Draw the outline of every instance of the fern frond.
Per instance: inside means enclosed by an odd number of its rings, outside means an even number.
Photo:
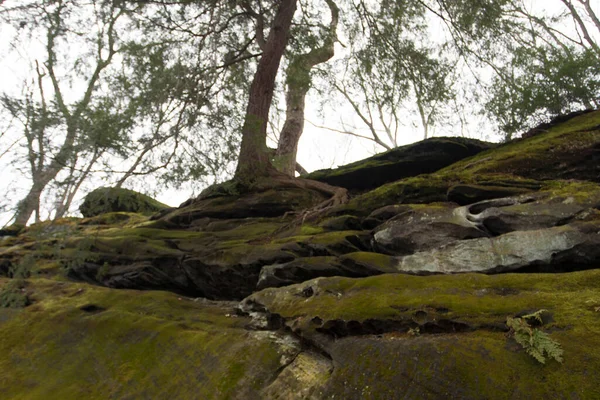
[[[540,310],[536,312],[519,318],[508,318],[506,323],[510,330],[509,334],[514,338],[516,342],[524,348],[527,353],[541,363],[545,365],[546,357],[554,359],[558,362],[563,363],[563,351],[559,343],[551,339],[549,335],[536,328],[532,328],[526,320],[533,318],[543,323],[541,314],[547,310]]]

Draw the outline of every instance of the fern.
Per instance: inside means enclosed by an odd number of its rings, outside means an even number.
[[[563,351],[559,343],[551,339],[548,334],[536,328],[532,328],[527,321],[527,319],[534,319],[542,323],[543,321],[541,315],[546,310],[540,310],[536,312],[519,318],[508,318],[506,323],[510,330],[509,334],[515,339],[515,341],[523,347],[527,353],[541,363],[545,364],[546,358],[554,359],[558,362],[563,363]]]

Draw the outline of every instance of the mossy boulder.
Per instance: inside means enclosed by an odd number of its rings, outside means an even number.
[[[600,111],[596,110],[569,119],[562,123],[552,125],[539,134],[523,139],[510,142],[492,150],[482,152],[471,158],[460,161],[438,172],[442,175],[451,175],[455,174],[465,177],[490,173],[503,173],[538,180],[574,179],[600,182]]]
[[[211,196],[188,200],[177,209],[165,215],[161,220],[173,227],[186,227],[197,226],[198,222],[206,218],[221,219],[236,219],[270,217],[280,217],[287,213],[304,210],[318,204],[326,199],[323,194],[316,191],[306,190],[295,188],[284,188],[280,189],[271,189],[262,191],[250,192],[240,195],[232,195],[224,193],[217,193]]]
[[[0,366],[3,378],[0,382],[0,392],[3,399],[73,399],[142,398],[165,399],[248,399],[269,398],[262,393],[272,384],[275,377],[298,357],[312,358],[295,337],[275,332],[256,332],[245,329],[250,319],[235,314],[233,303],[190,299],[165,292],[120,291],[74,283],[37,280],[28,284],[35,304],[19,311],[0,308]],[[306,392],[323,381],[321,376],[302,381],[302,389]]]
[[[454,137],[436,137],[408,145],[399,147],[363,160],[334,169],[319,170],[307,175],[306,178],[321,181],[336,186],[341,186],[353,191],[363,191],[375,188],[384,184],[408,177],[434,172],[462,159],[473,156],[495,146],[492,144],[473,139]]]
[[[317,398],[372,399],[412,398],[427,399],[456,398],[466,399],[565,398],[590,399],[600,397],[600,377],[596,372],[600,362],[600,296],[600,270],[563,274],[509,274],[489,276],[474,274],[419,277],[395,274],[359,279],[337,278],[321,278],[284,288],[266,289],[248,298],[240,307],[279,315],[288,327],[330,357],[336,367]],[[530,356],[511,338],[506,322],[508,317],[516,317],[543,309],[549,317],[536,328],[550,335],[564,349],[564,364],[551,360],[543,365]]]
[[[162,210],[169,209],[168,205],[161,203],[144,194],[127,189],[104,187],[96,189],[88,194],[81,205],[79,210],[84,217],[94,217],[102,214],[116,212],[128,212],[146,214],[151,214]]]
[[[25,226],[17,224],[14,224],[0,229],[0,237],[6,236],[9,237],[16,236],[20,234],[23,230]]]

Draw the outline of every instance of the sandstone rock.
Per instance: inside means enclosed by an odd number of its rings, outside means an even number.
[[[263,217],[279,217],[288,212],[306,209],[321,202],[326,199],[321,193],[299,189],[273,190],[274,189],[240,196],[225,195],[198,199],[187,202],[174,211],[161,218],[177,227],[189,227],[196,221],[206,218],[229,219],[237,219]]]
[[[473,399],[523,397],[557,397],[594,398],[597,392],[598,379],[593,372],[600,363],[600,336],[596,334],[597,308],[600,303],[596,294],[600,277],[599,269],[567,274],[505,274],[489,276],[480,274],[443,275],[426,277],[391,274],[359,279],[321,278],[291,286],[263,290],[244,300],[262,304],[264,310],[280,315],[290,329],[331,357],[335,368],[321,390],[321,399],[342,397],[346,399],[383,398],[462,398]],[[564,366],[550,360],[543,366],[535,361],[507,335],[506,316],[514,317],[547,308],[553,317],[536,326],[562,345],[565,352]],[[311,288],[312,295],[308,298],[299,294]]]
[[[389,263],[382,262],[386,256],[376,253],[357,252],[350,253],[339,258],[333,257],[305,257],[283,264],[277,264],[264,266],[261,270],[257,286],[258,290],[270,287],[279,287],[302,282],[319,277],[335,276],[358,277],[363,277],[382,274],[383,273],[395,272],[391,256]]]
[[[472,139],[453,137],[435,137],[413,144],[396,148],[389,151],[355,163],[350,164],[331,170],[320,170],[307,175],[306,178],[320,181],[352,190],[360,191],[374,188],[386,183],[409,177],[436,171],[464,158],[472,156],[484,150],[492,148],[492,144]]]
[[[88,194],[84,200],[80,207],[80,211],[84,217],[92,217],[111,212],[129,212],[150,214],[170,208],[168,206],[153,199],[141,193],[126,189],[118,188],[98,188]]]
[[[398,215],[376,228],[373,233],[374,248],[378,251],[388,254],[404,255],[424,250],[436,248],[455,241],[489,236],[489,234],[467,218],[467,211],[463,208],[457,208],[449,204],[442,204],[434,206],[414,206],[407,211]]]
[[[600,207],[600,188],[594,185],[582,185],[575,183],[566,191],[557,193],[549,191],[476,203],[468,207],[469,219],[482,226],[493,235],[497,235],[518,230],[532,230],[551,227],[568,223],[581,214]]]
[[[490,199],[507,197],[530,192],[532,189],[517,187],[494,186],[478,185],[456,185],[449,188],[447,195],[448,201],[454,202],[460,205],[466,205]]]
[[[398,258],[397,271],[418,274],[442,273],[443,274],[472,272],[495,273],[515,271],[524,267],[540,266],[551,272],[555,265],[557,272],[562,272],[566,266],[560,264],[569,259],[573,266],[581,267],[600,253],[596,248],[600,243],[600,225],[596,225],[596,232],[584,232],[574,226],[568,225],[539,230],[511,232],[497,237],[457,241],[438,248]],[[595,266],[594,262],[587,268]]]

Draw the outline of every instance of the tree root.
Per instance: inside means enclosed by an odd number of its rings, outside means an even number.
[[[293,178],[281,173],[277,173],[254,184],[252,189],[261,191],[270,189],[285,188],[311,190],[324,194],[330,198],[306,210],[295,212],[288,212],[283,216],[297,215],[294,220],[273,232],[270,236],[273,237],[282,232],[294,227],[299,226],[308,221],[313,221],[318,219],[332,208],[347,203],[349,198],[347,189],[330,185],[322,182],[301,178]]]
[[[210,187],[204,191],[194,199],[190,199],[181,205],[180,208],[199,201],[214,197],[229,196],[240,196],[246,193],[262,192],[274,189],[297,189],[314,191],[329,197],[327,199],[306,210],[298,211],[291,211],[284,214],[283,218],[291,216],[296,216],[293,220],[260,241],[270,240],[277,235],[294,227],[299,226],[308,221],[313,221],[318,219],[332,208],[347,203],[349,198],[347,189],[330,185],[325,183],[308,179],[291,177],[275,170],[271,170],[267,176],[261,177],[250,183],[241,182],[234,179],[230,181]]]

